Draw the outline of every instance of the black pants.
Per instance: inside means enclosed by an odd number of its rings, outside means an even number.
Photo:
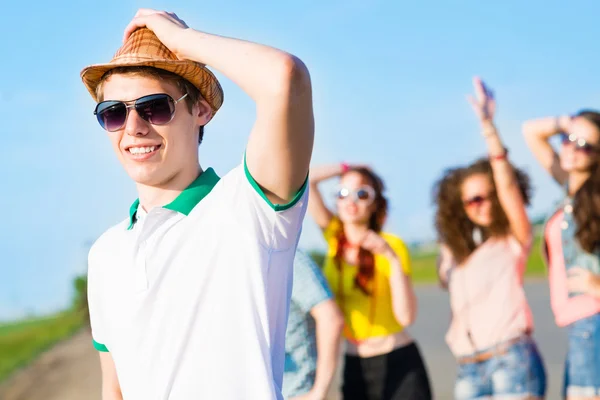
[[[414,343],[395,350],[387,354],[365,358],[346,354],[342,391],[344,400],[432,400],[432,393],[426,368],[417,346]]]

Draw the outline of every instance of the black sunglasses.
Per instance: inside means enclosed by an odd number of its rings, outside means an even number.
[[[469,207],[475,205],[479,206],[480,205],[485,201],[489,199],[491,195],[476,195],[468,199],[462,201],[465,207]]]
[[[119,101],[109,100],[98,103],[94,111],[94,113],[103,129],[112,132],[119,130],[125,125],[130,108],[134,108],[139,116],[144,120],[154,125],[163,125],[168,123],[173,119],[176,104],[186,97],[187,93],[177,100],[175,100],[167,94],[154,94],[141,97],[135,100],[127,101]]]
[[[569,135],[565,133],[561,133],[560,136],[562,144],[565,145],[574,144],[575,150],[579,150],[589,154],[590,153],[598,151],[598,147],[587,143],[585,139],[579,138],[573,134]]]

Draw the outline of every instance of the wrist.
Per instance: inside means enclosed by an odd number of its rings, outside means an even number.
[[[504,147],[502,152],[501,152],[497,154],[490,154],[489,156],[489,160],[492,161],[507,160],[508,150],[506,147]]]
[[[350,170],[350,164],[346,162],[341,162],[339,166],[340,168],[341,174],[344,174]]]
[[[194,29],[187,27],[189,28],[181,28],[177,30],[174,34],[176,38],[175,42],[178,43],[170,50],[181,60],[188,60],[192,61],[199,62],[198,60],[194,60],[192,55],[187,49],[186,43],[193,43],[195,42],[192,37],[195,33]]]
[[[555,119],[555,133],[561,133],[566,132],[569,130],[569,126],[572,119],[572,117],[568,115],[563,115],[561,116],[557,116]]]
[[[493,136],[497,134],[497,130],[492,120],[483,120],[481,123],[482,135],[487,138],[488,137]]]

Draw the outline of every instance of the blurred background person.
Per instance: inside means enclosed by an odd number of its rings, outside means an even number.
[[[328,285],[319,268],[308,254],[298,248],[294,261],[293,284],[286,338],[286,347],[284,377],[283,382],[283,394],[286,399],[295,400],[321,400],[325,399],[335,374],[338,363],[340,344],[340,338],[343,327],[343,317],[333,298]]]
[[[546,383],[545,368],[532,336],[533,318],[522,286],[526,263],[532,244],[532,231],[526,210],[530,197],[529,179],[523,172],[512,166],[494,124],[496,104],[492,92],[476,77],[474,81],[476,97],[470,97],[470,101],[479,120],[489,156],[467,166],[447,170],[434,189],[436,207],[435,224],[441,246],[439,273],[442,284],[449,289],[452,320],[445,339],[459,364],[454,397],[459,400],[486,398],[539,399],[545,397]]]
[[[547,222],[544,229],[544,253],[549,269],[549,279],[551,304],[557,326],[568,327],[568,351],[566,359],[563,395],[570,400],[600,399],[600,202],[600,112],[584,110],[573,116],[548,117],[527,121],[523,126],[524,136],[529,147],[541,165],[564,190],[564,197]],[[550,139],[559,135],[561,142],[560,152],[556,153],[550,143]]]
[[[410,276],[411,272],[409,254],[404,242],[397,236],[382,231],[388,210],[388,203],[383,193],[384,187],[383,181],[370,168],[338,164],[312,168],[310,177],[309,212],[321,229],[328,246],[324,267],[324,274],[344,315],[346,347],[342,392],[344,400],[386,400],[407,399],[416,400],[432,398],[428,375],[418,347],[404,328],[416,321],[417,303]],[[328,210],[318,186],[319,182],[334,177],[340,177],[340,184],[336,193],[336,211]]]

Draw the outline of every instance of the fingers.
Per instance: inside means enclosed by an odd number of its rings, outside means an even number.
[[[482,101],[486,98],[486,91],[485,86],[479,77],[474,77],[473,80],[474,87],[477,99],[481,102]]]
[[[467,95],[467,100],[473,108],[475,111],[479,111],[479,106],[476,99],[471,95]]]
[[[170,24],[174,24],[183,28],[188,28],[184,21],[178,18],[176,14],[171,12],[159,11],[152,9],[139,9],[132,21],[129,23],[124,32],[123,38],[123,42],[125,42],[133,32],[137,29],[145,27],[154,30],[154,26],[150,26],[153,24],[158,28],[160,26],[164,27]]]
[[[123,37],[123,43],[125,43],[129,37],[133,32],[139,28],[142,28],[147,26],[146,20],[145,16],[136,16],[128,25],[125,29]]]
[[[148,8],[139,8],[134,17],[138,17],[153,14],[159,12],[159,11],[154,9]]]
[[[485,113],[485,112],[482,108],[482,107],[476,99],[471,95],[467,95],[467,99],[471,106],[473,110],[476,114],[478,118],[482,119]]]
[[[361,243],[361,247],[373,253],[379,254],[384,252],[387,248],[387,243],[380,235],[373,231],[369,231],[363,239]]]
[[[142,28],[147,26],[145,17],[155,14],[159,13],[159,11],[154,9],[146,8],[140,8],[136,13],[132,20],[125,29],[123,37],[123,42],[125,42],[133,32],[139,28]]]

